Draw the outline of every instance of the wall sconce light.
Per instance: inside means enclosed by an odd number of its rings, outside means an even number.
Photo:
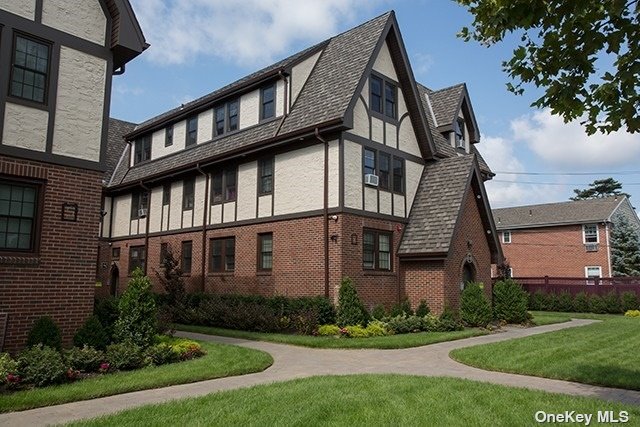
[[[331,241],[336,242],[338,241],[339,236],[336,234],[334,234],[330,236]]]

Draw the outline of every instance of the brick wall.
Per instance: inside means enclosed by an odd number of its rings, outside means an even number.
[[[64,342],[68,344],[76,330],[92,312],[96,273],[97,248],[101,200],[101,173],[31,161],[26,161],[0,156],[0,176],[10,179],[29,178],[42,182],[43,187],[42,220],[39,237],[39,253],[35,256],[25,256],[20,260],[0,256],[0,312],[8,314],[7,328],[3,350],[15,351],[24,345],[28,331],[37,318],[46,315],[51,316],[61,328]],[[77,222],[62,221],[62,206],[65,202],[78,204]]]
[[[516,230],[511,230],[511,244],[502,243],[502,249],[506,260],[513,269],[513,277],[536,277],[540,276],[565,277],[585,277],[585,266],[602,266],[602,277],[610,277],[605,226],[598,223],[599,237],[599,247],[597,252],[586,252],[583,242],[582,225],[574,225]],[[499,239],[502,242],[502,234]]]

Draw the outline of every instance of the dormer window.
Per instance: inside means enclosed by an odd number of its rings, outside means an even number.
[[[388,82],[385,82],[385,116],[392,118],[396,118],[396,96],[397,90],[396,86]]]
[[[465,139],[465,126],[464,119],[459,117],[456,121],[455,126],[455,140],[456,148],[460,148],[464,149],[466,148]]]
[[[197,135],[198,119],[197,115],[188,119],[187,124],[187,133],[186,146],[188,147],[197,143]]]
[[[260,119],[263,120],[268,119],[274,117],[275,113],[275,83],[270,85],[262,88],[261,91],[261,104]]]
[[[148,135],[137,139],[134,143],[134,165],[141,162],[145,161],[150,160],[151,156],[151,137]]]
[[[239,104],[238,100],[234,100],[227,104],[228,116],[228,131],[234,131],[238,129],[238,114]]]
[[[168,147],[173,145],[173,125],[171,125],[167,127],[165,131],[165,147]]]
[[[397,118],[397,88],[395,84],[380,77],[375,75],[370,75],[370,108],[372,111],[393,119]]]

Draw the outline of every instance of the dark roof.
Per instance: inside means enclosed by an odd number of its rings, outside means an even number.
[[[149,47],[146,41],[141,28],[132,8],[129,0],[106,0],[107,9],[111,18],[111,29],[110,46],[114,54],[113,61],[113,69],[115,70],[122,67]]]
[[[464,91],[465,84],[459,84],[430,92],[429,96],[434,112],[438,127],[452,124],[455,120],[457,116],[460,103],[460,99]]]
[[[116,119],[110,117],[108,125],[108,133],[105,164],[106,169],[104,178],[105,182],[109,182],[114,171],[122,155],[126,145],[125,135],[132,131],[137,124]]]
[[[462,206],[466,188],[469,184],[469,177],[473,170],[474,164],[474,155],[442,159],[426,165],[422,176],[399,249],[399,255],[425,254],[445,254],[449,251],[456,223]]]
[[[624,196],[618,197],[611,197],[554,203],[531,205],[494,209],[493,214],[497,229],[502,230],[513,228],[519,228],[538,227],[569,224],[581,224],[607,221],[620,203],[624,200]]]

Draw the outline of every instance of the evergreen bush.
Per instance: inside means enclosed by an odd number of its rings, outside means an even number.
[[[149,278],[145,276],[140,268],[136,268],[133,273],[126,290],[120,299],[119,304],[119,317],[115,324],[115,337],[118,342],[125,342],[134,344],[144,349],[152,345],[156,332],[156,308],[155,303],[151,289],[151,284]]]
[[[108,297],[106,298],[96,299],[94,307],[94,315],[96,316],[103,326],[109,342],[113,341],[114,335],[114,326],[119,317],[118,298],[114,297]]]
[[[427,304],[426,300],[421,300],[417,308],[416,307],[415,315],[421,317],[423,317],[430,313],[430,310]]]
[[[126,342],[122,343],[118,343],[109,345],[106,351],[106,358],[111,368],[114,368],[118,370],[132,370],[140,368],[144,365],[145,357],[142,348],[131,342]]]
[[[357,295],[357,291],[353,282],[349,277],[344,277],[340,285],[336,323],[340,326],[346,326],[365,325],[368,319],[368,312]]]
[[[37,319],[29,332],[27,340],[27,347],[34,346],[39,344],[59,350],[61,349],[62,343],[60,330],[51,317],[44,316]]]
[[[580,313],[586,313],[590,311],[589,299],[588,295],[584,292],[580,292],[575,295],[573,302],[573,311]]]
[[[87,346],[95,348],[95,349],[104,350],[109,343],[109,338],[102,323],[99,321],[97,316],[93,315],[88,318],[80,329],[76,333],[73,338],[73,342],[75,346],[80,347]]]
[[[601,296],[595,294],[590,296],[589,301],[589,311],[593,313],[602,314],[607,313],[607,306],[605,302]]]
[[[562,312],[571,312],[573,309],[573,298],[570,293],[565,291],[559,294],[557,298],[557,305],[556,310]]]
[[[602,298],[606,307],[606,312],[612,314],[618,314],[623,313],[622,308],[619,297],[615,291],[611,291]]]
[[[469,326],[477,326],[484,327],[490,322],[492,317],[490,304],[485,295],[481,284],[474,282],[468,282],[463,291],[461,296],[460,307],[460,313],[462,321]]]
[[[496,283],[493,288],[493,294],[494,304],[493,311],[495,319],[510,323],[519,324],[528,321],[527,304],[527,294],[517,282],[512,279],[506,279]]]
[[[622,309],[625,313],[630,310],[636,310],[640,309],[639,301],[636,293],[632,292],[623,292],[621,295],[621,303]]]
[[[386,317],[387,315],[385,308],[382,304],[379,304],[374,307],[371,313],[371,317],[374,319],[380,320]]]

